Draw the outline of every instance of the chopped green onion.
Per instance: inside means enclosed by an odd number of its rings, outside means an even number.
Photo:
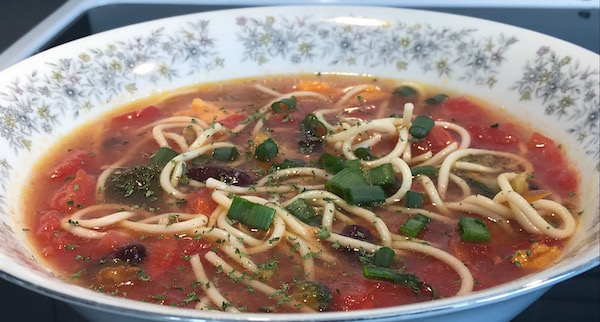
[[[359,159],[354,159],[350,160],[347,160],[343,161],[343,167],[351,170],[356,172],[360,172],[361,170],[361,163]]]
[[[348,199],[344,198],[348,203],[358,205],[362,205],[383,204],[385,201],[385,194],[384,189],[379,186],[358,185],[360,186],[351,186],[347,189],[348,195]]]
[[[299,167],[303,167],[307,165],[307,162],[303,160],[297,159],[286,158],[280,163],[275,163],[268,169],[271,170],[277,171],[277,170],[293,168]]]
[[[435,123],[432,118],[425,116],[420,115],[416,117],[409,129],[409,133],[415,138],[420,139],[426,137],[429,132],[433,127]]]
[[[493,198],[496,194],[493,189],[489,187],[483,183],[471,178],[466,178],[465,181],[466,181],[468,185],[472,186],[479,190],[485,196],[491,198]]]
[[[266,161],[270,161],[273,158],[278,155],[278,147],[274,140],[271,138],[269,138],[257,146],[255,152],[255,156],[258,160],[268,162]]]
[[[201,166],[209,163],[211,159],[211,157],[207,154],[202,154],[192,160],[192,165],[195,166]]]
[[[384,267],[389,267],[395,255],[395,253],[391,248],[387,247],[381,247],[375,254],[373,263],[375,266]]]
[[[403,87],[396,88],[393,90],[393,94],[399,95],[405,97],[407,97],[413,95],[417,93],[418,92],[411,87],[407,86],[401,86]]]
[[[412,168],[411,171],[412,175],[415,176],[422,174],[425,175],[437,175],[438,171],[434,166],[427,165],[425,166],[420,166]]]
[[[354,153],[359,159],[364,160],[370,160],[375,159],[375,156],[371,154],[370,149],[368,148],[360,147],[355,150]]]
[[[407,219],[400,228],[399,231],[410,237],[416,237],[419,233],[426,225],[426,224],[430,222],[430,218],[427,217],[421,214],[417,214],[415,217]]]
[[[297,109],[297,100],[295,96],[291,96],[290,98],[285,98],[275,102],[271,104],[271,109],[274,113],[278,113],[282,114],[285,113],[289,113]]]
[[[429,104],[438,104],[442,102],[448,98],[448,96],[447,95],[442,93],[426,99],[425,102]]]
[[[485,223],[481,219],[472,217],[459,217],[458,229],[461,240],[467,242],[488,242],[490,239],[490,234]]]
[[[327,129],[323,123],[318,119],[316,115],[312,113],[308,113],[302,122],[305,127],[314,135],[319,137],[323,137],[328,133]]]
[[[385,268],[368,265],[364,265],[363,268],[363,276],[368,279],[388,281],[396,284],[403,285],[410,287],[413,291],[418,292],[420,284],[416,275],[412,274],[406,274],[397,272],[388,268]]]
[[[238,196],[235,196],[227,213],[228,218],[238,221],[244,225],[262,230],[267,231],[271,225],[275,215],[275,210],[269,207],[251,202]]]
[[[325,184],[325,188],[329,191],[339,196],[348,202],[351,198],[350,193],[350,187],[364,186],[368,186],[368,183],[364,177],[358,172],[352,170],[348,168],[344,168],[328,180]]]
[[[369,183],[371,185],[375,185],[383,187],[383,188],[392,187],[396,185],[396,180],[393,168],[391,163],[386,163],[375,168],[370,169],[363,172],[363,174]]]
[[[314,209],[306,199],[299,198],[284,208],[290,213],[297,218],[303,222],[309,224],[314,223],[318,217]]]
[[[335,174],[337,173],[344,168],[344,166],[339,158],[332,156],[331,154],[325,153],[319,159],[319,163],[328,173]]]
[[[155,154],[153,158],[153,161],[159,164],[165,164],[169,162],[171,160],[179,154],[175,151],[167,147],[160,147]]]
[[[421,208],[423,205],[423,194],[418,192],[408,190],[405,196],[405,206],[408,208]]]
[[[213,150],[212,157],[215,160],[227,162],[228,161],[232,161],[236,159],[239,155],[239,153],[236,147],[224,147],[220,148],[216,148]]]

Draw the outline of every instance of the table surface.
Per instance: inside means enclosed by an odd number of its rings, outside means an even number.
[[[600,321],[600,267],[596,268],[555,286],[525,311],[515,318],[513,322],[560,321]],[[64,303],[45,297],[12,284],[0,278],[0,321],[15,321],[86,322],[86,320]],[[8,47],[66,1],[62,0],[0,0],[1,9],[0,14],[0,53]]]

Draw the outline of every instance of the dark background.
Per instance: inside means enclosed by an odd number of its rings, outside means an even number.
[[[600,268],[596,268],[555,286],[525,311],[512,321],[514,322],[559,321],[600,321]],[[0,278],[0,321],[11,321],[87,322],[83,318],[63,303],[24,289]],[[65,0],[0,0],[0,52],[7,48],[65,2]],[[108,14],[114,17],[127,16],[133,22],[202,10],[194,6],[176,6],[172,8],[164,6],[158,10],[150,6],[120,5],[106,7],[78,20],[66,34],[58,37],[45,47],[61,43],[68,40],[86,35],[95,31],[90,25],[90,20],[100,19]],[[582,19],[582,30],[570,31],[561,34],[559,30],[555,36],[577,43],[586,37],[591,28],[595,28],[595,36],[599,27],[593,20],[590,26],[586,25],[585,19],[590,19],[590,15],[597,15],[598,11],[588,12],[575,10],[566,13]],[[523,27],[535,28],[535,24],[560,24],[560,20],[535,18],[535,13],[521,10],[506,11],[507,16],[532,14],[531,25],[524,25]],[[591,48],[587,48],[598,53],[597,38]],[[209,5],[204,10],[225,8],[225,6],[214,7]],[[450,11],[461,14],[461,9],[456,9]],[[114,27],[118,24],[115,18]],[[549,17],[554,14],[549,12]]]

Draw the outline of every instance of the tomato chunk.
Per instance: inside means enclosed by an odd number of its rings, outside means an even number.
[[[194,213],[199,214],[203,214],[209,216],[216,208],[218,204],[213,200],[211,196],[213,189],[208,188],[205,188],[194,191],[187,195],[187,202],[188,210]]]
[[[71,213],[80,208],[91,205],[95,202],[95,180],[83,170],[79,169],[76,173],[75,178],[60,189],[53,197],[50,204],[52,209],[67,213]]]
[[[147,107],[115,117],[111,121],[114,126],[122,127],[125,126],[137,126],[149,123],[159,118],[160,114],[160,109],[154,106],[147,106]]]
[[[228,129],[230,130],[234,128],[244,121],[245,119],[246,121],[247,115],[244,113],[234,113],[236,114],[231,114],[217,121],[219,123],[220,123]]]
[[[417,142],[413,143],[411,148],[413,155],[419,155],[430,151],[434,154],[440,151],[450,144],[455,141],[451,134],[441,126],[434,126],[430,131],[426,137],[421,140]]]
[[[485,148],[498,150],[517,149],[520,140],[514,135],[515,132],[510,130],[511,125],[504,124],[495,126],[475,124],[471,124],[466,126],[467,131],[471,134],[472,144],[474,147],[481,148]]]
[[[92,162],[93,158],[92,154],[86,151],[77,149],[72,151],[67,155],[63,161],[53,168],[49,177],[52,179],[63,179],[69,176],[73,176],[77,170],[84,168],[86,165],[90,166]]]
[[[474,120],[481,119],[485,114],[484,110],[479,105],[465,97],[452,97],[442,102],[438,111],[436,111],[436,116],[445,120]]]

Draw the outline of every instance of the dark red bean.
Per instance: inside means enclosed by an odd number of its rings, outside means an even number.
[[[205,181],[209,178],[213,178],[224,182],[230,184],[244,187],[251,186],[256,181],[249,175],[242,170],[216,165],[206,165],[196,168],[192,168],[187,171],[187,176],[192,179],[200,181]]]
[[[132,244],[128,244],[121,247],[100,261],[102,262],[100,263],[113,262],[117,264],[120,262],[124,262],[133,266],[137,265],[143,261],[146,257],[147,253],[145,248],[142,244],[133,243]]]

